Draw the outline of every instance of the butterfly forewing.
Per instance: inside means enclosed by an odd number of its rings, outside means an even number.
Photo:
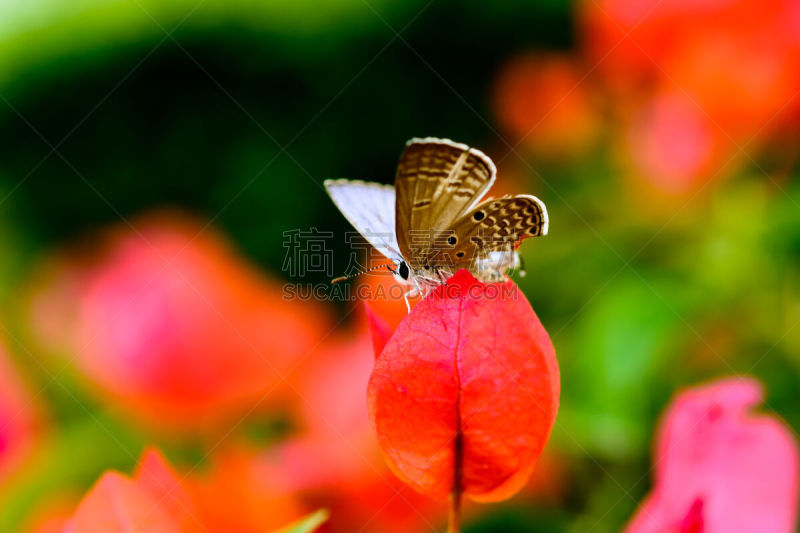
[[[395,222],[395,192],[393,186],[355,180],[338,179],[325,181],[325,187],[335,204],[349,221],[367,240],[374,247],[383,255],[394,260],[401,259],[394,228]]]
[[[395,181],[396,197],[396,234],[400,252],[413,267],[421,267],[430,251],[438,246],[437,237],[440,231],[448,228],[480,200],[493,183],[495,176],[495,166],[486,155],[465,145],[447,140],[428,138],[410,140],[401,156]]]

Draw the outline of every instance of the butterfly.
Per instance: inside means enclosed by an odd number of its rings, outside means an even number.
[[[545,204],[531,194],[482,199],[495,181],[496,167],[490,158],[479,150],[450,140],[428,137],[409,139],[399,161],[394,186],[357,180],[337,179],[324,181],[327,191],[335,204],[352,225],[382,254],[393,261],[389,264],[372,268],[387,268],[402,282],[411,287],[404,297],[409,308],[408,297],[419,294],[424,295],[462,268],[468,269],[477,279],[486,282],[504,281],[508,270],[521,266],[517,248],[523,239],[548,234],[548,217]]]

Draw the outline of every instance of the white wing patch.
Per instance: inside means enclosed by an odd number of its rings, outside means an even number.
[[[365,237],[370,244],[386,257],[393,260],[402,260],[395,232],[395,190],[393,186],[357,180],[337,179],[324,181],[325,187],[335,204],[355,229]]]

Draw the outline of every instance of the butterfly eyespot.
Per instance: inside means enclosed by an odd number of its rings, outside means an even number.
[[[450,236],[448,239],[448,243],[451,245],[455,245],[457,242],[457,238],[454,236]]]
[[[430,270],[430,266],[429,264],[425,264],[424,267],[426,270]]]
[[[474,213],[473,217],[475,221],[479,221],[483,219],[485,217],[485,213],[481,211],[476,211],[478,212]]]
[[[455,255],[459,258],[463,257],[464,256],[464,252],[459,252]]]

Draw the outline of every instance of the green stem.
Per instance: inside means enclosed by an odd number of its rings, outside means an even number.
[[[448,526],[447,533],[460,533],[460,517],[461,497],[461,493],[453,491],[450,497],[450,505],[448,519]]]
[[[463,456],[463,437],[459,428],[455,441],[454,452],[454,474],[448,517],[448,528],[447,533],[460,533],[460,520],[462,493],[462,478]]]

